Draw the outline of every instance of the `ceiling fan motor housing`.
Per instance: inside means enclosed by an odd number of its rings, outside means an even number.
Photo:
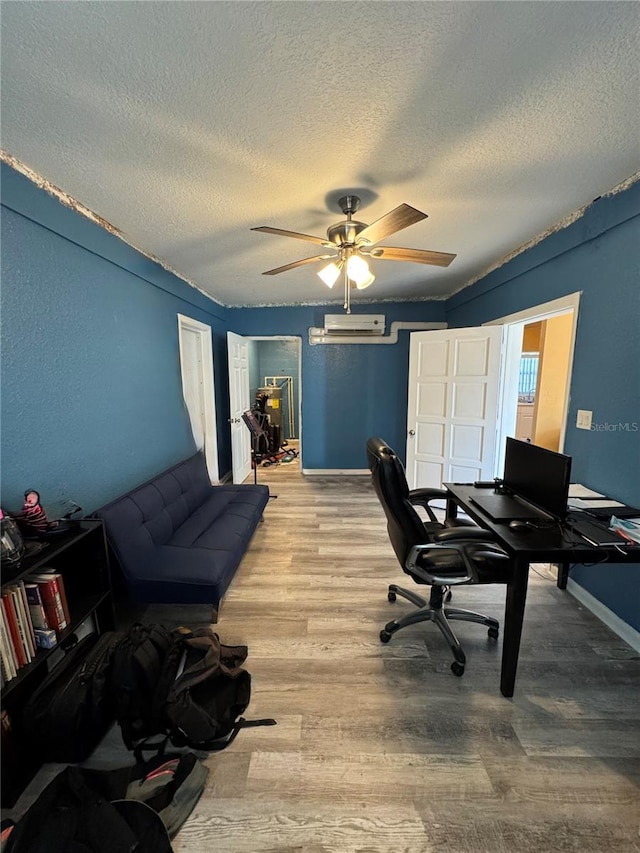
[[[353,220],[348,220],[334,224],[327,229],[328,240],[332,243],[339,247],[346,245],[354,245],[358,234],[368,226],[364,223]]]

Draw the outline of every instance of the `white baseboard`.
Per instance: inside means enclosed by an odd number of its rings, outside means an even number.
[[[370,472],[369,469],[307,469],[303,468],[301,472],[305,475],[332,476],[338,476],[342,475],[351,476],[370,476]]]
[[[576,582],[569,577],[567,584],[567,590],[582,604],[596,616],[617,635],[636,651],[640,653],[640,633],[628,624]]]

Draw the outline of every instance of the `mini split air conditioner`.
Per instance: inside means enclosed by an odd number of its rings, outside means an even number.
[[[377,314],[355,314],[335,315],[329,314],[324,316],[324,327],[323,332],[328,335],[372,336],[383,335],[385,331],[385,316]]]

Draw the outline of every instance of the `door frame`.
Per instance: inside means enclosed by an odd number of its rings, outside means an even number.
[[[272,341],[276,340],[287,341],[298,341],[298,374],[296,378],[298,383],[298,420],[300,469],[302,470],[303,448],[302,397],[302,362],[303,344],[301,335],[243,335],[247,340],[254,341]],[[249,355],[249,365],[251,360],[251,355]]]
[[[508,357],[505,366],[505,373],[511,373],[518,370],[519,357],[524,326],[530,323],[573,312],[564,405],[559,444],[559,452],[563,452],[565,441],[570,401],[570,393],[580,299],[582,292],[578,291],[548,302],[540,304],[509,315],[488,321],[481,325],[506,325],[506,350]],[[510,407],[501,405],[498,423],[498,440],[496,458],[496,476],[500,476],[504,466],[505,439],[508,434],[512,434],[515,426],[505,414]],[[505,387],[510,385],[506,382]]]
[[[219,480],[217,426],[217,420],[214,389],[215,385],[212,338],[212,330],[210,326],[185,315],[177,314],[180,371],[183,395],[184,400],[186,350],[184,346],[184,333],[188,331],[196,334],[199,342],[201,359],[200,368],[204,400],[204,454],[211,483],[217,484]],[[189,412],[190,423],[192,417]]]

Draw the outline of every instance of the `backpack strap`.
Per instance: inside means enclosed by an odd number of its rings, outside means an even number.
[[[144,765],[145,761],[143,753],[146,751],[155,751],[155,758],[163,758],[169,739],[169,734],[166,734],[160,741],[152,742],[152,738],[147,738],[135,745],[132,750],[137,764],[140,765]]]
[[[237,720],[232,729],[228,734],[223,737],[200,743],[194,743],[183,735],[178,731],[172,733],[171,738],[173,744],[178,747],[185,746],[190,746],[197,751],[204,751],[209,752],[220,751],[224,749],[232,743],[242,729],[256,727],[277,725],[277,720],[270,718],[266,718],[254,720],[247,720],[241,717]]]

